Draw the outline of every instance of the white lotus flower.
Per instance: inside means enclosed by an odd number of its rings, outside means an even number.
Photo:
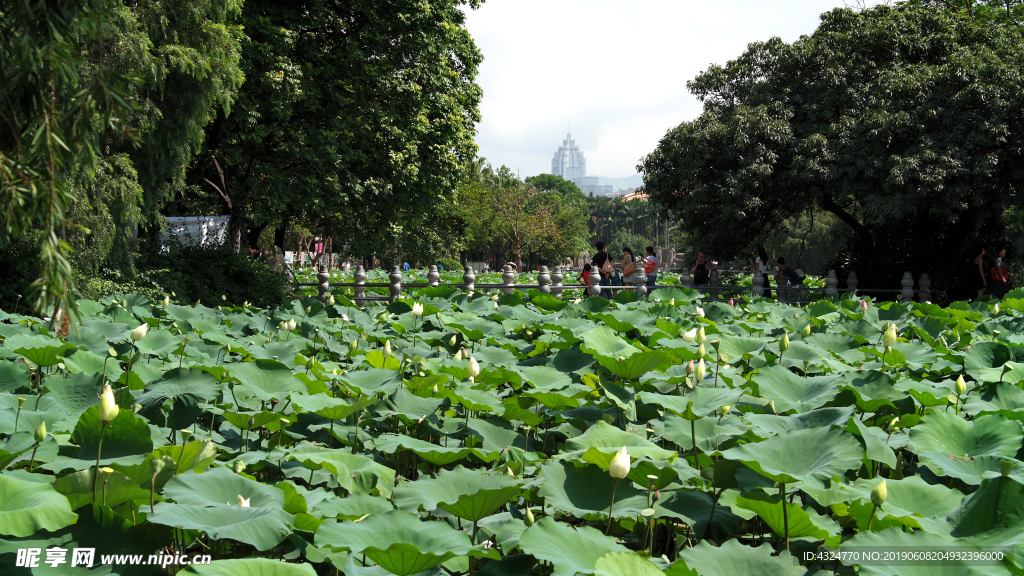
[[[695,340],[698,344],[703,344],[706,340],[706,335],[703,325],[698,330],[696,335]]]
[[[956,380],[955,389],[957,396],[963,396],[966,392],[966,384],[964,379],[961,374]]]
[[[424,311],[423,304],[418,302],[413,304],[411,312],[413,316],[422,316]]]
[[[170,301],[169,297],[165,295],[164,299],[163,300],[163,306],[165,307],[169,306],[170,302]]]
[[[883,343],[886,348],[891,347],[895,342],[897,338],[897,333],[895,324],[891,324],[888,328],[883,335]]]
[[[683,340],[687,342],[691,342],[695,340],[697,333],[697,328],[694,328],[682,334]]]
[[[999,314],[1000,310],[999,303],[996,303],[993,310],[994,314]]]
[[[392,349],[391,345],[390,340],[386,340],[384,347],[384,356],[385,358],[390,357],[392,353]]]
[[[780,350],[784,352],[790,347],[790,340],[788,336],[788,333],[784,333],[783,337],[779,344]]]
[[[101,421],[108,423],[116,418],[119,412],[119,408],[114,398],[110,384],[105,384],[99,397],[100,401],[98,411],[98,416]]]
[[[342,320],[347,323],[351,321],[347,315],[348,314],[342,314]]]
[[[290,331],[292,331],[296,329],[297,325],[296,320],[292,319],[287,322],[286,329]]]
[[[250,503],[251,497],[250,499],[246,499],[244,498],[240,495],[238,495],[239,505],[242,507],[246,508],[250,507]]]
[[[454,347],[457,341],[457,336],[455,335],[453,335],[449,341],[449,345]]]
[[[696,307],[695,310],[698,315],[703,318],[706,317],[704,309],[701,307]]]
[[[882,505],[887,498],[887,491],[886,480],[884,479],[872,490],[870,495],[872,503],[877,507]]]
[[[615,479],[620,480],[627,477],[631,466],[631,460],[625,445],[623,448],[615,454],[609,466],[609,474]]]
[[[132,340],[137,341],[141,341],[146,335],[148,331],[148,323],[143,323],[135,329],[131,331],[130,336]]]
[[[472,357],[470,356],[467,368],[467,372],[470,378],[474,378],[480,374],[480,367],[477,361]]]
[[[327,304],[334,305],[335,303],[335,299],[333,295],[333,294],[329,296],[327,302],[329,303]]]

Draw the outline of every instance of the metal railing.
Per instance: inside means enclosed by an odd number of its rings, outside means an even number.
[[[707,295],[702,301],[725,301],[727,296],[738,296],[746,301],[756,297],[764,297],[766,292],[775,291],[779,302],[801,304],[815,301],[802,296],[820,293],[827,299],[840,294],[880,293],[899,293],[904,302],[914,301],[928,302],[932,300],[931,282],[927,273],[921,273],[916,291],[911,271],[904,272],[900,289],[859,289],[856,271],[850,271],[844,289],[838,288],[839,281],[834,270],[830,270],[826,277],[824,288],[797,285],[765,286],[763,275],[754,273],[752,287],[721,285],[718,270],[710,271],[708,285],[694,286],[689,270],[684,269],[679,278],[680,287],[691,287],[704,291]],[[505,265],[502,275],[502,283],[478,283],[472,266],[466,266],[462,284],[447,283],[443,286],[454,286],[467,291],[497,289],[507,294],[520,290],[536,289],[543,293],[560,297],[565,290],[584,289],[589,296],[599,296],[602,290],[632,290],[642,297],[649,295],[645,275],[641,273],[635,275],[636,285],[600,286],[600,272],[596,266],[591,266],[588,284],[563,284],[564,276],[560,266],[555,266],[550,272],[546,266],[540,267],[536,283],[516,283],[517,273]],[[360,264],[353,273],[354,282],[332,282],[326,266],[322,266],[317,276],[318,282],[294,283],[295,286],[316,287],[320,301],[327,301],[331,288],[349,288],[353,290],[354,302],[361,308],[368,302],[379,301],[392,302],[401,297],[404,289],[441,287],[440,274],[436,265],[429,266],[426,283],[402,283],[403,276],[399,266],[393,266],[388,282],[366,282],[366,272]],[[388,295],[367,295],[366,288],[388,288]],[[745,296],[749,291],[751,298]]]

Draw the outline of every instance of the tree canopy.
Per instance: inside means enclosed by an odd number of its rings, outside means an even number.
[[[790,45],[777,38],[752,44],[737,60],[711,67],[687,85],[705,103],[702,116],[671,129],[639,167],[651,198],[675,216],[701,247],[723,256],[741,253],[790,216],[809,210],[829,211],[854,231],[849,244],[837,260],[838,267],[856,269],[865,287],[869,283],[895,283],[903,270],[930,272],[937,287],[946,288],[973,242],[999,226],[1004,208],[1020,204],[1022,132],[1021,100],[1024,45],[1015,27],[982,22],[965,13],[912,3],[861,10],[837,9],[823,15],[819,29]]]

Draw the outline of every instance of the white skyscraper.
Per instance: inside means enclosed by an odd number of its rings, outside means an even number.
[[[582,178],[586,176],[586,161],[582,152],[571,137],[571,133],[568,133],[566,138],[556,152],[552,160],[552,174],[560,176],[565,179],[571,181]]]

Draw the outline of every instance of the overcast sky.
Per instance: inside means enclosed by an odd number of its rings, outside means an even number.
[[[487,0],[479,10],[468,11],[467,26],[484,57],[477,79],[484,91],[477,140],[481,155],[497,167],[504,164],[526,176],[550,172],[550,160],[566,134],[571,118],[572,134],[587,160],[587,175],[621,178],[635,173],[639,159],[653,150],[667,130],[700,114],[700,103],[686,90],[686,83],[713,63],[723,63],[740,55],[748,43],[778,36],[789,43],[815,30],[821,13],[845,5],[842,0]]]

